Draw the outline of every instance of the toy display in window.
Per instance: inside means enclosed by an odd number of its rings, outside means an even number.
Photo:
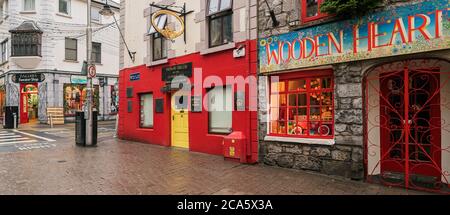
[[[327,136],[331,134],[331,129],[329,125],[323,125],[321,126],[320,126],[318,130],[320,135],[323,136]]]
[[[303,129],[300,125],[300,123],[292,122],[290,122],[289,129],[289,134],[292,135],[302,135],[303,133]]]
[[[332,121],[333,116],[332,115],[332,107],[327,107],[329,108],[322,108],[322,115],[321,117],[323,121]]]

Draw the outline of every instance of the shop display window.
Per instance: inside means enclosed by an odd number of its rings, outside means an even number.
[[[319,77],[308,77],[284,79],[281,77],[279,82],[272,82],[270,88],[270,129],[269,134],[277,136],[292,136],[310,138],[332,138],[334,134],[334,114],[333,81],[332,76],[321,76]]]
[[[143,128],[153,128],[154,123],[153,112],[154,108],[153,101],[153,94],[149,93],[145,93],[147,94],[141,94],[140,97],[140,127]]]
[[[118,112],[118,104],[119,98],[117,86],[111,86],[111,93],[110,108],[111,114],[117,114]]]
[[[84,108],[86,97],[86,85],[84,84],[64,84],[64,112],[65,116],[75,116],[76,112],[85,110],[84,109]],[[93,105],[94,109],[98,110],[99,98],[99,86],[97,85],[95,86],[94,87],[94,103]]]
[[[209,90],[208,95],[208,100],[209,122],[209,133],[228,134],[232,133],[232,114],[233,102],[232,89],[230,85],[225,87],[215,87]]]

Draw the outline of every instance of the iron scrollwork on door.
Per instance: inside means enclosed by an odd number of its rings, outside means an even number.
[[[366,130],[365,134],[367,155],[365,159],[367,170],[367,178],[369,182],[377,182],[391,186],[398,186],[420,190],[437,192],[450,193],[450,67],[450,63],[444,61],[427,59],[428,60],[414,60],[391,63],[377,67],[368,74],[365,81],[366,87],[365,97],[366,109]]]

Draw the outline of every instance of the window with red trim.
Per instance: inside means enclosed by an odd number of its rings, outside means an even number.
[[[302,22],[307,22],[319,19],[327,16],[327,14],[323,13],[320,12],[320,5],[326,0],[301,0],[302,18]]]
[[[309,77],[282,79],[278,82],[271,82],[270,93],[270,135],[279,136],[287,136],[307,138],[333,138],[334,134],[334,113],[333,80],[332,76],[318,76],[316,77]]]

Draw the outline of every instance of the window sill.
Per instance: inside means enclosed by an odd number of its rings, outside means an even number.
[[[266,141],[286,142],[295,143],[307,144],[316,145],[326,145],[330,146],[335,145],[335,140],[333,139],[325,139],[305,138],[287,137],[267,136],[263,139]]]
[[[233,42],[231,43],[230,43],[223,45],[211,48],[210,48],[200,51],[200,55],[204,55],[211,54],[217,52],[228,50],[230,49],[234,49],[236,46],[237,45]]]
[[[58,13],[55,14],[58,16],[59,16],[72,19],[72,16],[68,14],[58,12]]]
[[[146,128],[142,127],[138,127],[140,128],[137,128],[137,131],[152,132],[154,132],[154,128],[152,127]]]
[[[37,12],[35,11],[21,11],[20,14],[37,14]]]
[[[79,63],[79,61],[75,60],[64,60],[64,62],[71,63]]]
[[[147,68],[148,67],[160,65],[166,64],[168,63],[168,59],[166,59],[168,58],[156,61],[151,61],[151,62],[147,64]]]

